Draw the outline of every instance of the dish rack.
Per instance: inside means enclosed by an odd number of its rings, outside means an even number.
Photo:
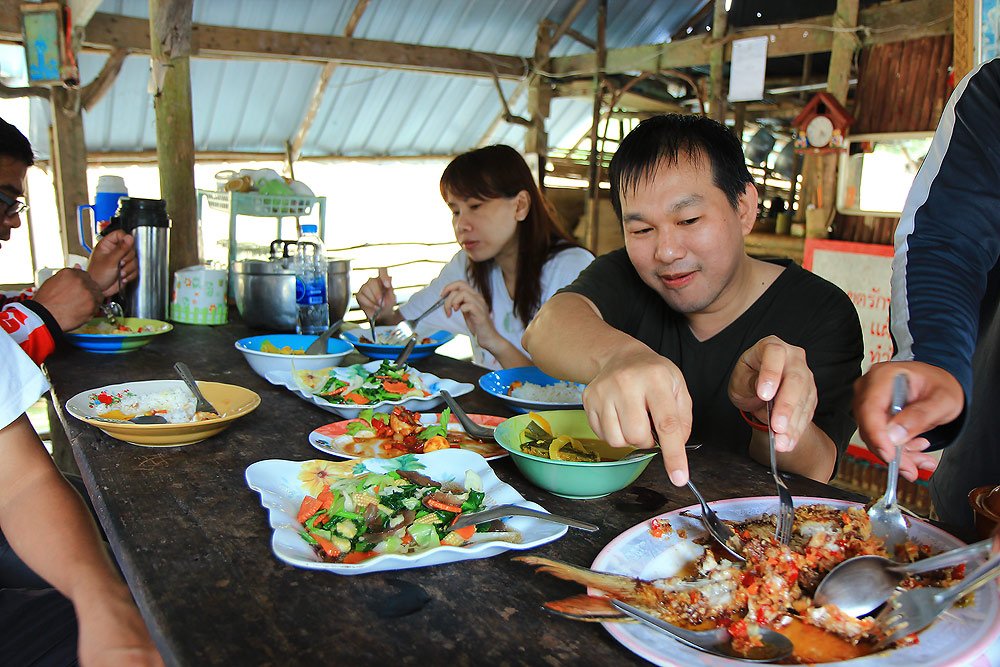
[[[235,192],[198,189],[197,194],[197,215],[200,227],[203,221],[203,206],[206,202],[209,209],[227,214],[229,218],[228,251],[229,283],[228,290],[230,298],[235,298],[235,283],[232,267],[233,262],[237,261],[237,217],[244,216],[263,218],[272,218],[276,220],[276,229],[274,238],[282,238],[282,222],[284,218],[298,218],[316,213],[318,217],[319,236],[325,238],[326,197],[316,197],[297,195],[266,195],[256,192]]]
[[[313,206],[324,198],[295,195],[266,195],[254,192],[245,193],[235,192],[200,190],[199,192],[205,197],[210,209],[230,214],[235,209],[236,215],[247,215],[261,217],[296,217],[308,215],[312,212]]]

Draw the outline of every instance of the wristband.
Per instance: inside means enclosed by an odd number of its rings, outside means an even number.
[[[759,421],[751,414],[741,409],[739,411],[743,419],[752,429],[760,431],[768,431],[768,425]]]

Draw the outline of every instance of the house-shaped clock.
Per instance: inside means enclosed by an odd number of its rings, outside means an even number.
[[[834,97],[826,92],[818,92],[791,123],[796,132],[795,147],[802,152],[809,150],[816,152],[839,149],[844,146],[847,132],[854,119]]]

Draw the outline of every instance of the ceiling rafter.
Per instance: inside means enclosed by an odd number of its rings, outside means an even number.
[[[514,56],[424,45],[361,39],[351,37],[297,33],[195,24],[192,29],[191,53],[192,57],[258,60],[274,60],[321,63],[334,62],[347,65],[487,77],[492,76],[494,69],[500,78],[521,79],[531,70],[530,59]],[[123,48],[135,54],[149,55],[150,49],[149,20],[104,13],[95,13],[87,25],[83,46],[105,50]],[[20,20],[20,0],[0,0],[0,40],[20,43],[22,39]]]

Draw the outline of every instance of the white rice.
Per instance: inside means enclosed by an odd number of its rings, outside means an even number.
[[[185,423],[192,422],[194,418],[196,402],[194,397],[188,389],[177,388],[158,392],[137,395],[127,391],[121,397],[121,401],[108,406],[99,416],[103,415],[110,410],[117,410],[128,415],[141,415],[150,414],[154,411],[165,418],[169,423]]]
[[[526,382],[510,391],[510,395],[516,398],[533,401],[556,403],[582,403],[583,386],[574,383],[561,381],[551,385],[544,386],[533,383]]]

